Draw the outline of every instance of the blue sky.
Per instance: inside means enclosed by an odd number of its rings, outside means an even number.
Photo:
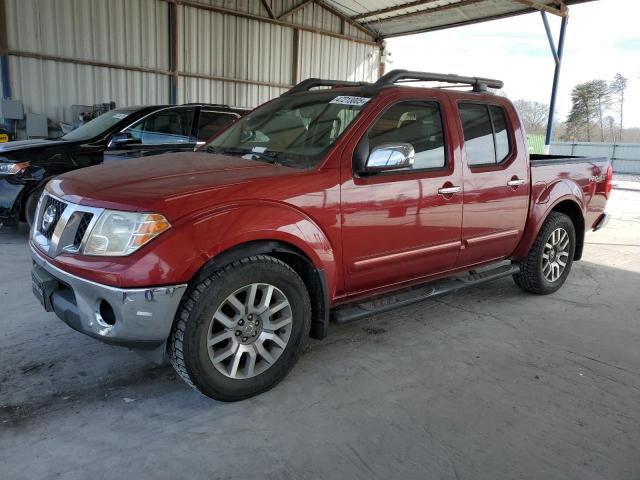
[[[386,69],[401,68],[497,78],[505,81],[504,91],[513,100],[521,98],[548,103],[552,83],[554,66],[540,14],[530,14],[443,31],[389,39],[388,46],[393,61]],[[617,71],[630,79],[625,108],[625,126],[640,126],[640,29],[638,25],[640,17],[640,0],[600,0],[570,7],[563,66],[560,82],[557,113],[562,121],[570,109],[570,92],[575,84],[594,79],[611,80]],[[550,15],[551,28],[556,36],[559,30],[560,20]]]

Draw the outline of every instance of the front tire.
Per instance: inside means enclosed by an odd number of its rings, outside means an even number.
[[[576,242],[576,236],[574,224],[567,215],[557,212],[551,212],[545,221],[526,259],[519,263],[520,271],[513,275],[515,283],[524,290],[533,293],[543,295],[554,293],[563,285],[570,272],[575,252]]]
[[[301,354],[308,339],[311,321],[311,304],[305,284],[295,271],[282,261],[266,255],[257,255],[234,262],[209,276],[189,290],[182,302],[168,342],[169,358],[176,371],[186,383],[207,396],[222,401],[237,401],[259,394],[273,387],[287,375]]]
[[[26,221],[29,227],[32,226],[35,219],[37,205],[41,195],[43,194],[44,187],[38,188],[29,195],[25,203],[25,208],[24,212]]]

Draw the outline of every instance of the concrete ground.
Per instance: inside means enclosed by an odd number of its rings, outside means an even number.
[[[615,190],[609,206],[614,219],[606,230],[588,235],[583,262],[577,263],[565,287],[550,297],[526,295],[507,279],[345,326],[332,328],[326,341],[314,341],[290,376],[272,391],[244,402],[226,404],[206,399],[185,386],[169,368],[153,368],[128,350],[105,345],[75,332],[41,308],[30,292],[30,263],[24,230],[0,232],[0,479],[94,478],[347,479],[639,479],[640,467],[640,192]]]

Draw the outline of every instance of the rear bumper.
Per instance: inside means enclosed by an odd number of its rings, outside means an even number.
[[[610,215],[607,213],[603,213],[597,220],[594,224],[593,229],[593,231],[597,231],[605,227],[606,227],[610,220]]]
[[[186,284],[157,287],[130,289],[121,289],[89,281],[67,273],[51,264],[31,246],[32,259],[34,264],[32,272],[34,293],[39,299],[47,311],[52,311],[73,329],[107,343],[115,344],[137,349],[152,350],[162,345],[168,338],[179,303],[186,289]]]

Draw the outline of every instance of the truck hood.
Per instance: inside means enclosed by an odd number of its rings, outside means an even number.
[[[70,143],[60,140],[54,140],[40,139],[38,140],[27,140],[15,141],[4,143],[0,143],[0,155],[6,152],[20,151],[41,148],[47,148],[53,146],[65,144]]]
[[[270,178],[304,173],[304,170],[236,157],[197,152],[172,153],[129,160],[108,162],[104,164],[67,173],[52,180],[48,188],[53,194],[71,202],[89,206],[132,211],[152,211],[162,213],[170,220],[192,212],[235,200],[259,198],[257,188],[247,188],[248,184],[266,181]]]

